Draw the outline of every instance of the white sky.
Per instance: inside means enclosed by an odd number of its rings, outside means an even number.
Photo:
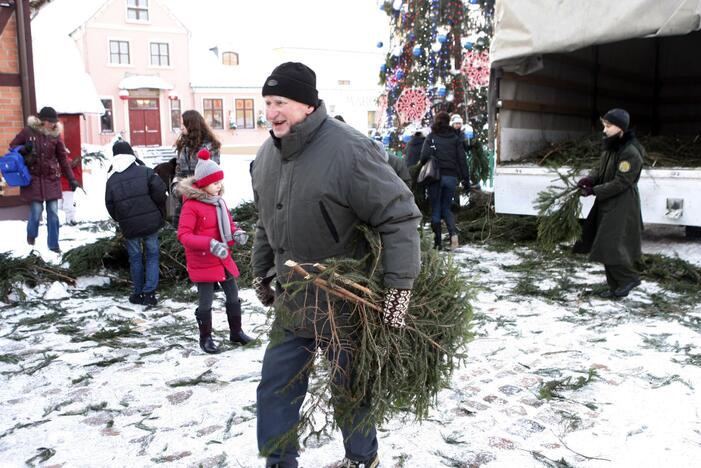
[[[194,34],[207,34],[219,42],[231,41],[268,48],[282,47],[337,48],[346,50],[377,51],[376,44],[380,41],[387,44],[389,37],[389,18],[379,8],[377,0],[264,0],[260,1],[240,0],[163,0]]]

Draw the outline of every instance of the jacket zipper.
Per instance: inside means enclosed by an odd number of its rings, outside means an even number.
[[[319,205],[322,215],[327,226],[330,232],[336,243],[338,243],[340,239],[339,238],[338,233],[335,226],[322,201],[319,201]]]

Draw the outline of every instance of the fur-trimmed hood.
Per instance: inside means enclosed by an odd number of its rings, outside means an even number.
[[[195,177],[191,176],[180,181],[175,189],[177,194],[186,198],[189,199],[201,201],[208,197],[208,194],[203,190],[199,188],[194,185]],[[224,188],[222,185],[220,196],[223,196],[224,192]]]
[[[45,135],[55,137],[59,137],[63,130],[63,126],[61,122],[57,122],[56,128],[53,130],[49,130],[44,127],[42,121],[36,116],[30,116],[27,120],[27,125],[32,129],[37,132],[41,133]]]

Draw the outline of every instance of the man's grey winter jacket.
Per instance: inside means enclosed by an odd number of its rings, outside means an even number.
[[[408,188],[385,161],[373,142],[363,134],[328,117],[323,101],[316,110],[281,139],[272,136],[261,147],[251,168],[254,196],[259,216],[252,256],[253,276],[266,276],[273,266],[279,283],[302,279],[289,275],[290,271],[284,264],[288,258],[301,263],[321,262],[332,257],[357,257],[362,253],[356,249],[362,242],[362,234],[356,227],[363,222],[381,234],[383,245],[383,266],[385,287],[410,289],[420,270],[420,252],[418,226],[421,215]],[[321,319],[309,306],[325,296],[310,287],[306,292],[306,298],[299,294],[284,307],[297,315],[293,323],[287,325],[292,331],[312,334]]]

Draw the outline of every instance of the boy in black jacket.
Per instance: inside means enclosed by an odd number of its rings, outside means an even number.
[[[112,173],[106,182],[105,199],[106,207],[111,217],[117,221],[126,241],[134,292],[129,296],[129,301],[134,304],[155,305],[157,302],[155,294],[159,278],[159,246],[158,233],[164,222],[163,216],[166,197],[166,187],[162,180],[152,169],[138,163],[131,146],[126,141],[117,141],[113,147],[113,158]],[[145,250],[145,264],[143,258],[143,250]],[[144,246],[142,251],[142,241]]]

